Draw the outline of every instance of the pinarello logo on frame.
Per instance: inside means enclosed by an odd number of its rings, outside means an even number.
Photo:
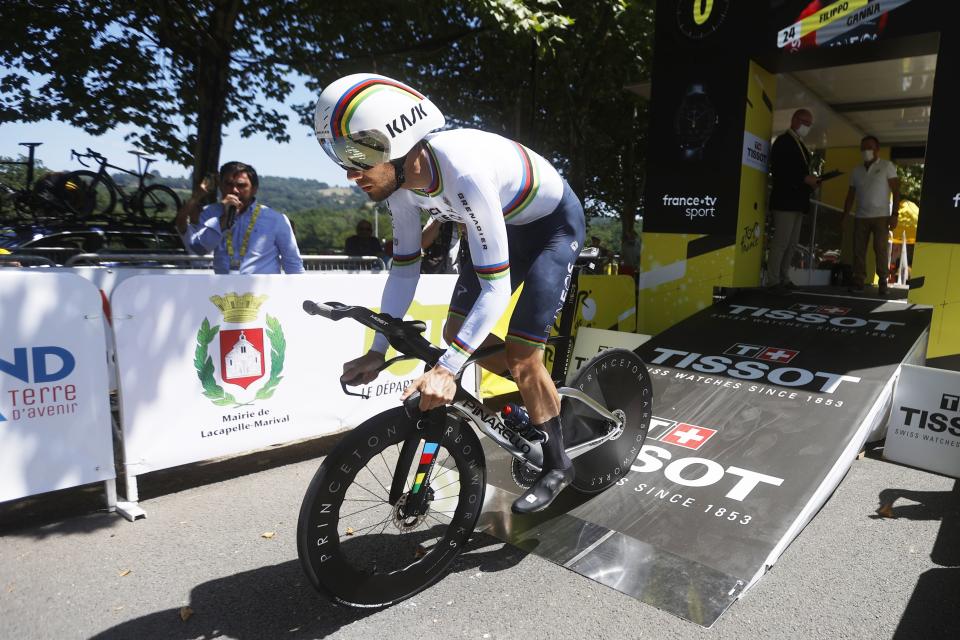
[[[694,450],[698,450],[704,444],[717,432],[717,430],[686,423],[679,423],[660,438],[661,442],[672,444]]]

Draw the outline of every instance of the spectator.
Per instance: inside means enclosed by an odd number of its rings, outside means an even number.
[[[808,109],[799,109],[792,116],[790,129],[778,136],[771,147],[771,161],[772,187],[769,204],[774,226],[773,237],[769,251],[767,266],[767,284],[773,293],[784,294],[797,287],[789,278],[789,272],[804,217],[809,211],[809,204],[812,193],[819,183],[819,178],[810,171],[812,156],[803,141],[813,123],[813,115]]]
[[[361,220],[356,227],[356,235],[347,238],[345,243],[344,254],[351,256],[381,256],[383,253],[383,248],[379,240],[373,236],[373,228],[370,222],[366,220]]]
[[[221,201],[207,206],[199,215],[198,224],[190,231],[188,247],[200,254],[214,251],[214,273],[267,274],[286,273],[302,273],[304,269],[298,246],[289,221],[286,216],[256,201],[259,177],[252,166],[239,162],[229,162],[221,167],[219,176]],[[184,222],[178,213],[178,226]]]
[[[860,146],[864,162],[856,166],[852,173],[841,220],[845,220],[855,201],[857,205],[854,223],[854,255],[852,292],[861,292],[865,289],[867,244],[872,233],[876,262],[876,273],[879,278],[878,293],[882,296],[887,295],[888,267],[888,244],[891,230],[897,227],[900,201],[899,184],[896,168],[892,162],[878,157],[879,141],[875,136],[867,136],[862,139]]]

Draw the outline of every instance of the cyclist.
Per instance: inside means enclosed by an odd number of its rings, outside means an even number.
[[[512,289],[525,284],[509,324],[504,354],[484,360],[483,367],[500,374],[509,369],[517,384],[533,425],[543,435],[544,469],[531,488],[513,504],[513,512],[528,513],[545,509],[574,478],[572,463],[564,450],[560,421],[560,399],[543,362],[542,350],[562,304],[585,233],[584,213],[578,198],[550,163],[522,145],[494,134],[464,128],[433,133],[445,125],[445,117],[429,99],[405,84],[380,75],[356,74],[336,80],[322,91],[315,110],[315,131],[322,148],[373,201],[386,203],[392,215],[394,231],[393,263],[381,301],[381,311],[402,318],[412,302],[420,272],[421,211],[440,221],[456,221],[465,226],[470,258],[461,268],[443,335],[449,346],[437,365],[408,386],[403,398],[418,390],[421,394],[420,409],[427,410],[449,403],[455,395],[455,376],[471,353],[480,346],[500,341],[489,333],[509,304]],[[365,384],[376,378],[376,368],[382,364],[389,343],[378,333],[369,353],[344,364],[342,380],[350,384]]]

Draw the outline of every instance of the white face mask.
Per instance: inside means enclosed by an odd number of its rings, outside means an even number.
[[[806,137],[810,130],[810,125],[802,124],[796,129],[796,133],[802,138]]]
[[[865,162],[871,162],[874,158],[874,151],[871,149],[862,150],[862,155]]]

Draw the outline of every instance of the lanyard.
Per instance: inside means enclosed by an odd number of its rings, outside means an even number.
[[[234,256],[233,235],[233,229],[228,232],[226,246],[228,255],[230,256],[231,268],[239,268],[241,263],[247,252],[250,237],[261,210],[262,205],[258,204],[254,210],[244,235],[239,256]]]
[[[793,129],[789,129],[792,138],[793,138],[800,149],[803,156],[804,160],[808,167],[808,172],[810,169],[810,164],[811,160],[809,151],[798,135]]]

